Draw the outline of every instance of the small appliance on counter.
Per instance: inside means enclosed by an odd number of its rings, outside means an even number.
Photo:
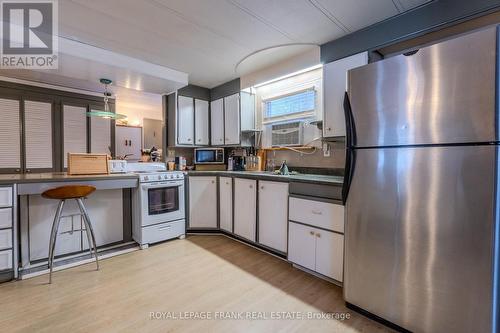
[[[68,153],[67,164],[67,173],[70,175],[86,175],[107,174],[109,173],[108,156],[107,154],[97,154],[75,153]]]
[[[222,171],[226,169],[224,158],[224,148],[198,148],[194,150],[194,162],[196,170],[203,171]]]
[[[108,165],[109,173],[126,173],[127,171],[127,161],[125,160],[108,160]]]
[[[176,170],[181,171],[185,171],[186,169],[187,161],[186,163],[186,158],[182,156],[178,156],[176,157],[175,158],[175,162]]]
[[[244,171],[246,170],[245,163],[245,156],[233,156],[232,158],[233,162],[233,166],[232,170],[235,171]]]

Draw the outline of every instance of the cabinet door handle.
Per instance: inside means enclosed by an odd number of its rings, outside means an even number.
[[[213,180],[210,182],[213,184],[216,182]]]
[[[312,210],[312,214],[318,215],[322,215],[322,211],[314,210]]]
[[[229,182],[226,181],[226,185],[229,185]]]
[[[329,127],[328,126],[327,131],[331,131],[331,128]]]
[[[202,141],[200,140],[202,139],[198,139],[198,142]]]
[[[249,188],[253,188],[253,185],[249,185]]]
[[[319,238],[321,237],[321,234],[320,233],[316,233],[316,237]]]
[[[187,141],[191,141],[191,138],[188,138]]]
[[[265,189],[264,188],[264,186],[261,186],[261,190]]]
[[[310,235],[313,235],[314,237],[314,231],[310,231]]]

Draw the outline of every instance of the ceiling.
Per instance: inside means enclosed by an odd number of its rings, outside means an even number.
[[[429,0],[140,0],[59,0],[59,32],[60,36],[166,67],[188,73],[190,83],[211,88],[239,76],[234,67],[245,57],[260,50],[280,45],[299,43],[321,44],[401,13],[424,3]],[[296,55],[302,47],[280,48],[264,57],[251,62],[256,71],[268,65],[274,60]]]

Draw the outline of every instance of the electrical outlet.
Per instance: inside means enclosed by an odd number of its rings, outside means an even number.
[[[330,157],[330,145],[328,143],[324,142],[322,147],[323,151],[324,158],[325,157]]]
[[[175,157],[175,150],[173,149],[167,149],[167,156],[170,157]]]

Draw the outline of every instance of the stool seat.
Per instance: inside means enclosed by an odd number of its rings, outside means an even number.
[[[93,186],[87,185],[68,185],[50,189],[43,192],[42,195],[44,198],[62,200],[82,198],[86,197],[95,191],[97,189]]]

